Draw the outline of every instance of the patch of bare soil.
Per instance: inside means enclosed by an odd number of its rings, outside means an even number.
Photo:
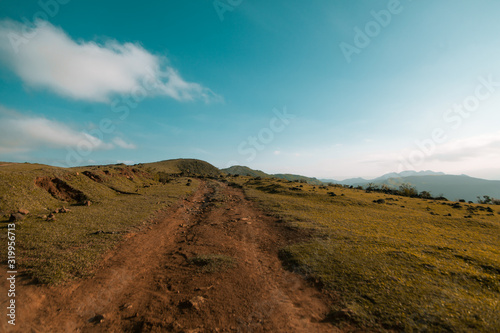
[[[106,255],[100,268],[92,278],[69,283],[63,286],[44,286],[32,285],[27,281],[18,281],[17,324],[14,328],[2,320],[0,330],[20,332],[334,332],[341,331],[326,320],[332,298],[309,285],[302,277],[284,269],[278,257],[278,250],[298,235],[262,212],[246,199],[242,191],[222,184],[215,186],[204,182],[193,196],[160,214],[152,225],[130,234],[117,248]],[[234,264],[211,271],[193,263],[192,258],[201,255],[221,255],[225,258],[232,258]],[[7,284],[2,281],[0,285],[4,291]]]
[[[74,202],[79,203],[84,202],[87,198],[84,193],[72,187],[64,181],[58,178],[44,177],[39,177],[35,179],[35,185],[49,192],[56,199],[68,202]]]
[[[102,176],[94,172],[88,171],[83,171],[82,174],[86,176],[92,180],[96,182],[101,183],[103,182]]]

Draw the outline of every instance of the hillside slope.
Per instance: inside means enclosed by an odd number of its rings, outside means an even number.
[[[199,181],[195,177],[214,177],[219,175],[220,171],[208,163],[196,160],[174,160],[130,166],[124,164],[88,166],[71,168],[61,168],[38,164],[0,163],[0,222],[7,223],[11,220],[16,222],[19,242],[17,249],[18,261],[27,272],[38,281],[46,283],[56,283],[72,278],[85,276],[102,253],[121,239],[122,235],[146,220],[157,211],[165,208],[195,190]],[[0,253],[4,258],[6,247],[0,249]],[[2,224],[1,228],[5,229],[7,224]]]
[[[119,194],[134,194],[146,186],[157,184],[160,171],[175,176],[218,176],[221,172],[209,163],[197,160],[179,159],[130,166],[123,164],[62,168],[39,164],[19,163],[1,163],[0,170],[0,213],[8,213],[23,209],[40,211],[60,205],[80,205],[87,201],[98,202],[112,198]]]

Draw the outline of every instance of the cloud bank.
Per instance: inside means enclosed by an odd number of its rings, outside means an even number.
[[[442,145],[437,148],[435,153],[429,157],[430,160],[434,160],[442,162],[461,162],[470,159],[487,158],[500,157],[500,131],[498,132],[488,133],[477,136],[459,139]]]
[[[197,83],[185,81],[175,69],[168,65],[167,59],[152,54],[136,43],[120,43],[114,40],[109,40],[103,45],[90,41],[75,41],[62,30],[45,21],[37,20],[32,27],[9,19],[0,21],[0,60],[29,86],[48,89],[62,96],[80,100],[109,103],[112,95],[136,93],[143,95],[145,90],[147,96],[167,96],[180,101],[203,100],[205,103],[222,100],[209,89]]]
[[[134,144],[128,143],[119,137],[115,137],[110,144],[85,131],[75,129],[63,123],[38,116],[26,116],[14,111],[8,110],[0,107],[0,154],[26,152],[41,148],[63,148],[68,147],[73,148],[77,148],[83,145],[91,145],[93,150],[107,150],[116,148],[131,149],[137,148]]]

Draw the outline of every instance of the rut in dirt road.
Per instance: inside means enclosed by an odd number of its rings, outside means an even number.
[[[106,255],[102,267],[93,278],[71,283],[62,287],[22,286],[25,291],[19,303],[25,305],[20,311],[18,332],[236,332],[334,332],[339,330],[326,321],[329,298],[311,286],[301,277],[283,269],[277,251],[290,242],[291,231],[257,209],[254,204],[246,199],[242,191],[214,181],[203,182],[195,194],[159,215],[151,229],[129,235],[117,248]]]

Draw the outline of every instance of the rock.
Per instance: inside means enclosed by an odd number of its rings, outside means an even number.
[[[201,306],[206,300],[204,297],[200,296],[197,296],[190,300],[190,302],[195,309],[199,310]]]
[[[29,213],[29,211],[25,209],[20,209],[19,208],[18,213],[25,215],[28,215]]]
[[[9,222],[16,222],[24,220],[25,216],[19,213],[14,213],[10,215]]]
[[[72,210],[65,208],[67,207],[63,207],[59,209],[59,213],[67,213],[71,211]]]
[[[200,296],[197,296],[189,300],[179,303],[179,307],[182,308],[193,308],[197,310],[199,310],[201,306],[206,300],[204,297]]]
[[[55,221],[56,219],[56,217],[54,213],[50,213],[47,218],[46,220],[49,221]]]
[[[120,307],[122,310],[130,309],[134,306],[132,304],[128,303],[125,304]]]
[[[103,315],[99,314],[97,315],[96,315],[88,320],[91,323],[96,323],[94,324],[102,323],[104,321],[105,317]]]

